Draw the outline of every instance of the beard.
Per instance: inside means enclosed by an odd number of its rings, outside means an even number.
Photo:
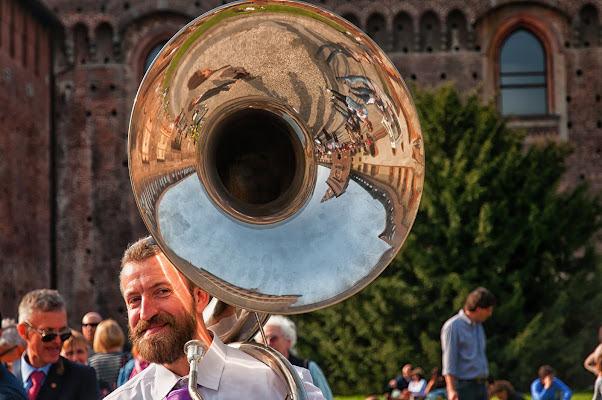
[[[185,356],[184,349],[186,342],[192,339],[195,333],[196,327],[196,315],[186,312],[182,318],[178,320],[172,315],[163,313],[153,316],[149,321],[139,320],[135,328],[130,328],[129,336],[133,344],[138,350],[141,356],[150,363],[167,364],[172,364],[180,358]],[[155,324],[167,324],[167,328],[166,332],[161,332],[150,337],[145,337],[145,333],[148,328]]]

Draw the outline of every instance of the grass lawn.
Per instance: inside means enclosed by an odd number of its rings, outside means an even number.
[[[591,400],[594,394],[590,392],[575,392],[571,398],[571,400]],[[357,395],[355,396],[334,396],[334,400],[364,400],[369,395]],[[531,396],[527,394],[523,394],[525,395],[525,400],[531,400]]]

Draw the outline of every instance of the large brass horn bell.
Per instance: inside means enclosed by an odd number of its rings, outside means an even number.
[[[129,158],[132,187],[146,227],[174,265],[197,285],[227,304],[258,312],[293,314],[326,307],[355,294],[378,276],[396,254],[408,234],[417,213],[424,179],[424,148],[417,114],[408,89],[391,62],[372,40],[349,22],[317,6],[297,2],[275,0],[233,3],[210,12],[191,22],[167,43],[145,75],[134,104],[130,123]]]

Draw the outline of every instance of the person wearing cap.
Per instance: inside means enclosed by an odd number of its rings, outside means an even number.
[[[18,332],[27,344],[27,348],[20,358],[13,365],[13,372],[24,388],[31,400],[59,399],[64,400],[79,400],[100,399],[100,394],[95,372],[93,368],[72,362],[60,356],[63,342],[71,336],[71,331],[67,325],[67,315],[65,303],[62,297],[56,290],[40,289],[28,293],[24,296],[19,305]]]
[[[448,400],[488,400],[487,378],[489,373],[488,362],[485,350],[486,344],[486,338],[482,323],[491,316],[496,302],[494,295],[487,288],[480,287],[469,293],[463,307],[458,313],[446,321],[442,327],[441,332],[442,362],[442,373],[445,378]]]

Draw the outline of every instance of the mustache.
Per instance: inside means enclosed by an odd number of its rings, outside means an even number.
[[[174,316],[165,313],[161,313],[154,316],[148,320],[144,320],[140,319],[134,328],[131,329],[132,336],[139,337],[143,335],[145,331],[149,329],[153,325],[159,325],[166,324],[171,326],[175,326],[176,320]]]

